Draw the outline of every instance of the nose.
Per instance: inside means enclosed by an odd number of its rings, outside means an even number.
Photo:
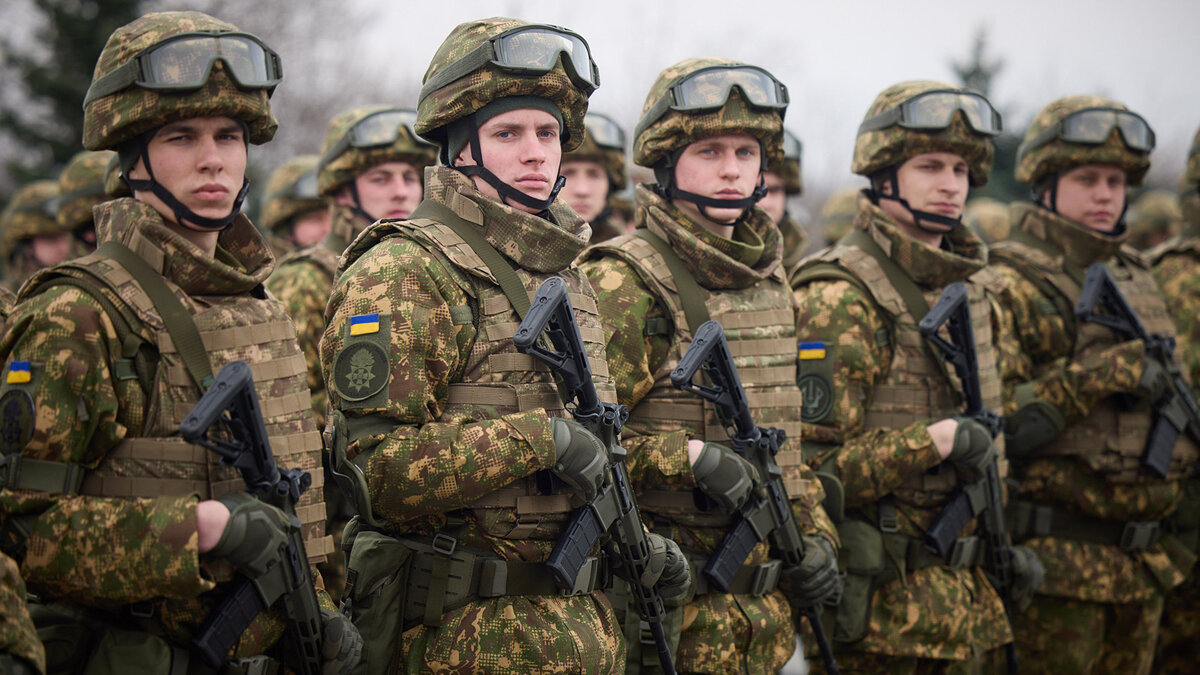
[[[721,178],[736,179],[740,177],[741,169],[741,165],[735,152],[724,153],[720,169]]]
[[[940,190],[948,195],[956,195],[961,189],[959,179],[955,172],[953,167],[948,167],[940,173],[938,187]]]
[[[199,167],[203,170],[217,170],[223,167],[223,162],[216,139],[212,134],[203,134],[199,140]]]
[[[532,163],[539,164],[544,163],[547,159],[547,153],[541,141],[536,133],[526,135],[522,138],[521,145],[521,161],[524,163]]]

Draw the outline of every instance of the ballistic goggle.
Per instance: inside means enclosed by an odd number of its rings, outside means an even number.
[[[238,32],[200,31],[178,34],[144,49],[123,65],[92,83],[85,98],[85,103],[110,95],[133,85],[155,91],[188,91],[201,88],[208,80],[214,63],[219,59],[235,83],[242,89],[266,89],[271,92],[283,77],[280,57],[253,34]]]
[[[1131,150],[1149,153],[1155,146],[1155,134],[1143,117],[1131,111],[1112,108],[1090,108],[1071,113],[1063,118],[1056,124],[1049,127],[1020,147],[1019,154],[1023,154],[1045,145],[1057,139],[1070,143],[1090,145],[1099,145],[1106,142],[1114,128],[1119,130],[1126,146]]]
[[[746,65],[718,65],[697,70],[673,85],[650,108],[639,123],[636,135],[670,111],[691,112],[717,110],[724,106],[732,90],[736,87],[745,101],[754,107],[778,110],[782,116],[789,102],[787,87],[768,72],[758,67]]]
[[[800,164],[802,151],[802,144],[800,139],[785,129],[783,140],[783,152],[785,161],[794,161]]]
[[[584,122],[587,131],[598,146],[623,152],[625,147],[626,139],[624,131],[615,121],[599,113],[589,113],[585,115]]]
[[[411,139],[418,145],[428,145],[417,136],[414,127],[416,119],[416,112],[410,109],[401,109],[396,108],[381,110],[369,115],[352,126],[320,159],[318,167],[324,167],[350,148],[369,148],[390,146],[400,138],[400,129],[405,128]]]
[[[936,131],[949,128],[956,113],[961,111],[968,124],[976,133],[987,136],[998,136],[1002,130],[1002,118],[984,96],[974,93],[950,90],[937,90],[919,94],[895,107],[866,119],[860,125],[858,135],[897,126],[907,129],[923,131]]]
[[[428,93],[439,89],[490,64],[508,72],[539,74],[554,70],[561,54],[564,68],[575,83],[589,94],[600,85],[599,72],[586,41],[575,32],[549,25],[528,25],[514,28],[491,38],[428,80],[421,89],[420,97],[424,98]]]
[[[292,184],[269,195],[267,200],[283,199],[301,201],[315,201],[321,199],[318,190],[318,172],[314,170],[302,175]]]

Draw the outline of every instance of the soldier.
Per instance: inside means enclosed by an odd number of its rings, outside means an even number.
[[[177,435],[180,423],[221,366],[236,359],[251,362],[268,436],[281,466],[311,471],[312,485],[299,500],[298,513],[310,563],[322,560],[331,542],[323,533],[321,441],[311,418],[303,357],[284,309],[261,289],[274,261],[264,240],[239,208],[246,191],[247,144],[267,142],[277,127],[268,99],[281,74],[278,56],[257,38],[197,11],[148,14],[114,31],[101,53],[84,106],[84,146],[92,150],[116,149],[133,197],[104,202],[95,212],[100,247],[94,254],[42,271],[25,286],[0,347],[5,363],[0,399],[3,422],[0,503],[3,550],[20,562],[23,577],[40,600],[36,610],[53,672],[209,672],[187,646],[218,603],[233,589],[234,569],[252,578],[268,564],[262,544],[285,536],[286,514],[244,492],[242,478],[203,447],[190,445]],[[229,655],[221,673],[275,672],[281,654],[272,649],[287,625],[280,611],[259,613]],[[345,672],[355,665],[357,633],[321,590],[325,672]]]
[[[276,169],[268,180],[262,218],[262,229],[267,232],[276,256],[282,258],[293,251],[318,244],[328,235],[331,227],[330,211],[318,191],[318,155],[300,155],[285,162]]]
[[[348,578],[363,579],[363,585],[347,585],[346,600],[368,646],[368,670],[401,667],[411,672],[620,672],[625,659],[621,633],[591,558],[575,582],[573,595],[564,594],[543,563],[563,530],[572,506],[585,499],[606,465],[602,443],[570,419],[548,371],[515,349],[512,337],[535,289],[553,275],[566,281],[602,400],[615,400],[603,352],[603,333],[590,284],[571,263],[585,245],[590,228],[558,197],[561,152],[573,150],[583,139],[587,98],[598,84],[598,72],[584,39],[564,28],[493,17],[455,27],[432,59],[419,96],[416,132],[440,146],[441,165],[427,169],[424,201],[410,220],[383,220],[365,231],[343,255],[342,269],[329,301],[329,324],[321,342],[322,365],[328,376],[333,451],[343,474],[363,473],[358,511],[363,527],[352,538]],[[687,569],[673,544],[652,535],[661,594],[669,599],[687,592]],[[548,469],[569,487],[559,492],[537,489],[544,484]],[[401,582],[378,588],[371,580],[397,574]],[[449,565],[465,563],[461,574],[449,576]]]
[[[21,577],[16,562],[0,552],[0,610],[0,653],[0,671],[8,675],[25,675],[29,674],[44,675],[46,671],[46,658],[44,646],[38,636],[26,604],[26,587]]]
[[[612,201],[624,188],[628,181],[625,163],[625,133],[615,121],[605,115],[589,112],[585,117],[585,138],[577,149],[564,155],[561,172],[566,181],[562,194],[564,199],[592,228],[591,244],[618,236],[626,231],[621,218],[613,213]]]
[[[807,242],[807,233],[788,210],[788,199],[799,196],[803,193],[801,153],[802,147],[800,140],[785,128],[782,154],[771,163],[762,177],[768,194],[757,204],[765,211],[779,229],[783,239],[783,254],[782,263],[786,274],[795,269],[803,256]]]
[[[1145,191],[1129,208],[1127,222],[1130,234],[1129,244],[1140,251],[1147,252],[1179,233],[1183,225],[1183,215],[1181,209],[1179,195],[1172,191],[1158,189]]]
[[[858,130],[852,169],[872,182],[859,196],[853,229],[832,248],[806,261],[792,281],[801,310],[801,388],[804,392],[805,454],[812,465],[838,478],[844,490],[844,517],[839,523],[847,578],[833,633],[840,662],[848,672],[969,672],[979,668],[984,653],[1012,641],[1004,606],[981,566],[983,550],[975,522],[968,523],[946,558],[929,553],[921,540],[958,486],[976,481],[999,454],[986,427],[962,415],[961,385],[925,345],[916,325],[949,284],[976,276],[968,288],[983,405],[998,412],[1002,402],[992,315],[979,274],[986,262],[985,246],[960,222],[969,187],[985,185],[993,162],[992,138],[1000,131],[999,115],[982,94],[934,81],[909,81],[888,87],[875,98]]]
[[[1009,220],[1008,208],[1002,202],[986,197],[980,197],[969,200],[965,207],[964,220],[974,233],[987,244],[993,244],[1008,238],[1011,228]]]
[[[65,261],[70,257],[72,239],[70,231],[60,227],[56,221],[58,184],[55,180],[43,180],[32,182],[20,188],[0,215],[0,258],[8,264],[3,285],[14,292],[37,270]]]
[[[110,199],[106,189],[106,177],[109,164],[116,156],[116,152],[108,151],[93,152],[85,150],[75,155],[61,171],[58,180],[58,196],[56,220],[61,229],[72,233],[75,245],[70,257],[74,258],[92,252],[96,246],[96,236],[92,212],[92,207]]]
[[[587,250],[581,263],[597,293],[618,400],[631,409],[625,440],[640,507],[653,517],[655,529],[680,542],[696,573],[705,566],[748,494],[755,468],[726,447],[729,436],[700,398],[673,388],[669,378],[699,325],[711,317],[724,325],[757,424],[782,428],[792,440],[778,456],[808,553],[801,565],[770,576],[764,572],[780,566],[764,542],[754,546],[730,592],[722,592],[697,574],[696,597],[676,616],[677,664],[681,672],[779,672],[796,648],[791,606],[813,607],[837,591],[834,527],[820,506],[821,486],[803,464],[799,446],[799,420],[794,417],[802,399],[796,384],[796,312],[780,260],[780,233],[765,211],[754,206],[764,194],[762,179],[770,158],[780,154],[787,91],[766,70],[721,58],[688,59],[662,71],[648,94],[635,136],[634,157],[638,165],[653,169],[658,183],[636,188],[637,231]],[[637,616],[616,601],[617,614],[625,614],[630,650],[627,672],[654,671],[653,654],[639,645]],[[704,508],[697,512],[692,489],[699,487]],[[683,92],[701,95],[683,102]],[[791,595],[779,589],[781,576]]]
[[[840,189],[832,194],[822,206],[817,218],[818,225],[827,247],[835,244],[848,232],[853,228],[857,210],[858,198],[862,188],[855,186],[849,186]]]
[[[1017,643],[1028,672],[1149,672],[1165,591],[1179,585],[1194,556],[1176,557],[1171,537],[1160,537],[1160,523],[1176,509],[1186,477],[1196,470],[1197,447],[1181,433],[1165,478],[1154,477],[1140,466],[1152,420],[1153,388],[1165,366],[1156,357],[1148,358],[1145,344],[1103,326],[1075,318],[1085,268],[1102,260],[1149,332],[1173,337],[1175,331],[1146,261],[1129,245],[1123,221],[1127,187],[1143,183],[1155,137],[1145,120],[1116,102],[1093,96],[1071,96],[1050,103],[1035,116],[1017,152],[1016,179],[1033,185],[1036,202],[1012,205],[1013,236],[992,248],[992,265],[1005,286],[999,301],[1015,320],[1014,374],[1006,380],[1006,436],[1014,475],[1020,482],[1009,503],[1013,537],[1036,551],[1046,566],[1046,581],[1029,610],[1014,621]]]

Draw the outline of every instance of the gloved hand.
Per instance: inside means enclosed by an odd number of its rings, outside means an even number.
[[[727,510],[735,510],[741,507],[749,498],[758,479],[757,469],[753,465],[725,446],[706,442],[692,469],[697,485],[705,494]]]
[[[322,627],[322,675],[349,675],[361,659],[363,640],[359,631],[347,617],[339,612],[328,611],[323,609],[321,613]]]
[[[234,492],[217,499],[231,511],[230,518],[220,538],[214,547],[209,551],[209,555],[227,560],[242,573],[251,578],[256,578],[266,572],[273,562],[278,560],[288,535],[289,520],[281,510],[258,499],[246,492]]]
[[[1012,605],[1021,610],[1026,609],[1031,603],[1037,590],[1043,585],[1045,578],[1045,569],[1038,556],[1032,549],[1022,546],[1014,546],[1010,549],[1013,574],[1012,588],[1010,592]]]
[[[1142,360],[1143,370],[1142,375],[1138,382],[1135,393],[1141,399],[1152,405],[1158,402],[1167,392],[1168,381],[1166,375],[1166,370],[1159,359],[1150,355]]]
[[[805,554],[799,565],[786,568],[781,579],[781,588],[788,599],[796,608],[805,609],[822,604],[834,604],[840,596],[843,584],[843,576],[838,572],[837,558],[832,546],[824,537],[803,535]]]
[[[602,441],[573,419],[551,418],[552,433],[557,452],[556,463],[552,471],[577,492],[586,501],[591,501],[597,494],[605,479],[608,459],[607,450]]]
[[[982,425],[970,418],[956,418],[958,422],[951,451],[946,460],[954,466],[962,483],[972,483],[979,480],[996,459],[997,454],[990,432]]]
[[[606,550],[613,572],[627,582],[645,587],[655,587],[666,606],[681,606],[690,600],[693,591],[690,568],[685,557],[675,541],[654,533],[647,533],[650,554],[643,572],[638,578],[632,578],[631,572],[625,568],[615,542],[609,541]]]

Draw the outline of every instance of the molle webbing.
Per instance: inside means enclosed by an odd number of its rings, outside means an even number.
[[[647,229],[639,228],[633,235],[651,244],[668,271],[677,291],[678,302],[686,319],[688,335],[711,318],[706,303],[709,294],[701,288],[678,255],[667,242]],[[661,266],[656,272],[662,274]],[[676,329],[680,328],[677,324]]]

